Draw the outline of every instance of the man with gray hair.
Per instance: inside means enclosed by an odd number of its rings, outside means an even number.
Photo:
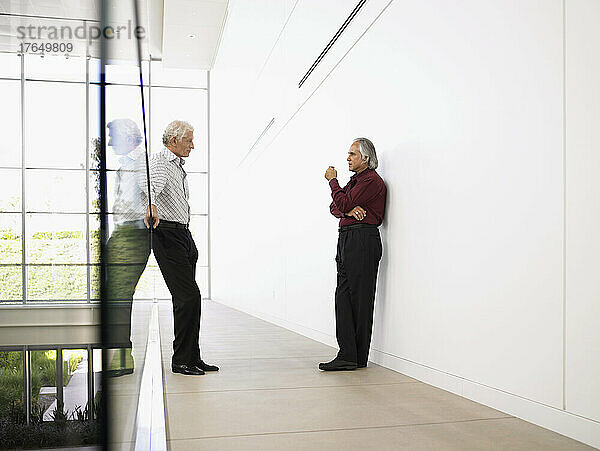
[[[131,336],[131,318],[133,299],[137,284],[146,266],[150,253],[149,231],[144,227],[143,219],[148,203],[146,192],[140,182],[141,177],[145,178],[145,151],[140,148],[143,138],[138,126],[132,119],[122,118],[108,122],[109,138],[108,145],[119,158],[119,166],[115,174],[115,183],[114,200],[111,206],[112,217],[115,227],[107,243],[106,252],[107,271],[106,316],[105,322],[108,326],[109,336],[105,342],[109,344],[112,357],[106,373],[109,377],[120,376],[133,373],[134,369]]]
[[[337,172],[332,165],[326,170],[325,177],[329,183],[333,201],[330,206],[330,211],[333,216],[340,218],[336,260],[337,266],[337,285],[335,295],[336,335],[339,347],[339,351],[335,359],[329,362],[319,364],[319,369],[326,371],[352,370],[367,366],[371,338],[377,274],[379,262],[382,255],[382,246],[378,228],[384,218],[387,189],[384,182],[375,170],[378,164],[374,145],[368,138],[356,138],[350,147],[347,159],[350,171],[355,173],[345,187],[341,188],[337,180]]]
[[[196,264],[198,259],[198,251],[189,230],[190,210],[188,202],[189,190],[186,172],[183,168],[184,158],[188,157],[194,148],[193,139],[193,128],[189,123],[182,121],[173,121],[167,126],[163,135],[164,149],[152,156],[150,164],[151,193],[152,205],[148,207],[145,220],[147,228],[152,224],[153,232],[152,246],[157,262],[172,297],[174,321],[174,334],[172,363],[171,367],[173,372],[188,375],[201,375],[208,371],[218,371],[218,367],[206,364],[201,358],[199,342],[201,307],[201,294],[195,279]]]

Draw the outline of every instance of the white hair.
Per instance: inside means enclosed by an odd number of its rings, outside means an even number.
[[[363,158],[367,160],[369,169],[376,169],[378,166],[378,161],[374,145],[369,139],[365,138],[356,138],[353,143],[359,142],[359,150]]]
[[[107,128],[116,135],[128,141],[134,148],[140,145],[143,139],[139,128],[133,120],[126,118],[121,119],[115,119],[107,124]]]
[[[163,144],[165,147],[170,145],[172,137],[179,142],[188,131],[194,131],[193,126],[187,122],[178,120],[176,120],[167,125],[163,134]]]

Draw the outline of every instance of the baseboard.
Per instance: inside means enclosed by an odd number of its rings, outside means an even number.
[[[600,448],[600,423],[590,419],[562,410],[523,398],[519,396],[490,387],[416,363],[403,359],[394,355],[371,349],[370,354],[370,360],[377,364],[401,373],[425,383],[450,392],[553,431],[596,448]]]
[[[428,384],[450,392],[524,420],[586,444],[600,449],[600,422],[583,417],[533,401],[447,373],[371,348],[370,355],[370,361]],[[213,301],[300,334],[306,337],[330,346],[337,348],[335,337],[321,332],[260,311],[247,311],[231,306],[226,303],[213,298]]]

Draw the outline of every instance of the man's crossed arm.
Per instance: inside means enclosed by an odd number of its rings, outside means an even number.
[[[329,208],[331,212],[335,217],[342,218],[346,216],[349,217],[353,217],[358,220],[363,220],[366,215],[366,210],[358,205],[354,207],[345,213],[340,211],[334,201]],[[337,177],[337,172],[333,166],[329,166],[325,174],[325,178],[329,181]]]

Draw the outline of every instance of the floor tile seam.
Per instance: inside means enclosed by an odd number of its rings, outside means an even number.
[[[137,398],[139,395],[139,390],[138,392],[130,393],[114,393],[114,389],[113,391],[110,395],[111,398],[116,398],[131,397],[135,397],[137,400]]]
[[[338,388],[348,387],[375,386],[387,386],[409,384],[423,384],[419,381],[407,381],[403,382],[381,383],[351,384],[339,385],[317,386],[282,387],[274,388],[258,388],[236,389],[214,390],[185,391],[177,392],[168,392],[168,386],[165,392],[166,395],[173,394],[177,395],[184,394],[209,393],[241,392],[266,391],[294,390],[305,389],[315,389]]]
[[[330,356],[318,355],[314,356],[310,355],[311,356],[303,356],[281,357],[268,357],[246,358],[219,358],[216,360],[223,361],[237,361],[258,360],[287,360],[292,359],[325,358],[330,358]],[[399,374],[403,374],[392,370],[390,370],[384,367],[381,367],[387,370]],[[169,355],[173,354],[169,350]]]
[[[328,432],[357,431],[391,429],[413,427],[442,425],[461,424],[475,422],[491,421],[511,419],[519,419],[513,416],[503,416],[501,417],[479,418],[462,420],[418,423],[413,423],[392,425],[370,426],[361,427],[339,428],[304,430],[295,430],[272,432],[266,432],[242,434],[220,435],[200,437],[182,438],[168,438],[169,441],[198,440],[225,438],[250,437],[261,436],[270,436],[292,434],[317,433]]]
[[[201,335],[201,339],[209,337],[221,337],[235,339],[245,339],[256,340],[260,338],[267,338],[275,340],[285,340],[296,341],[307,344],[318,344],[328,346],[328,345],[318,341],[309,339],[304,336],[299,336],[301,337],[291,335],[278,331],[273,331],[266,329],[257,329],[248,333],[245,331],[233,331],[227,334],[217,333],[204,333]]]
[[[302,348],[304,346],[298,346],[295,340],[280,340],[276,341],[272,340],[268,342],[264,341],[257,341],[254,348],[261,347],[265,347],[269,345],[272,347],[276,346],[281,347],[285,345],[290,348],[294,347],[298,348]],[[214,346],[215,349],[230,349],[241,344],[248,346],[248,339],[240,339],[238,340],[232,341],[229,343],[224,343],[222,342]],[[331,351],[326,354],[331,357],[331,353],[337,353],[337,350],[331,346]],[[201,349],[207,346],[212,347],[212,345],[208,346],[206,342],[200,342]],[[309,347],[314,344],[308,344],[304,347]]]

